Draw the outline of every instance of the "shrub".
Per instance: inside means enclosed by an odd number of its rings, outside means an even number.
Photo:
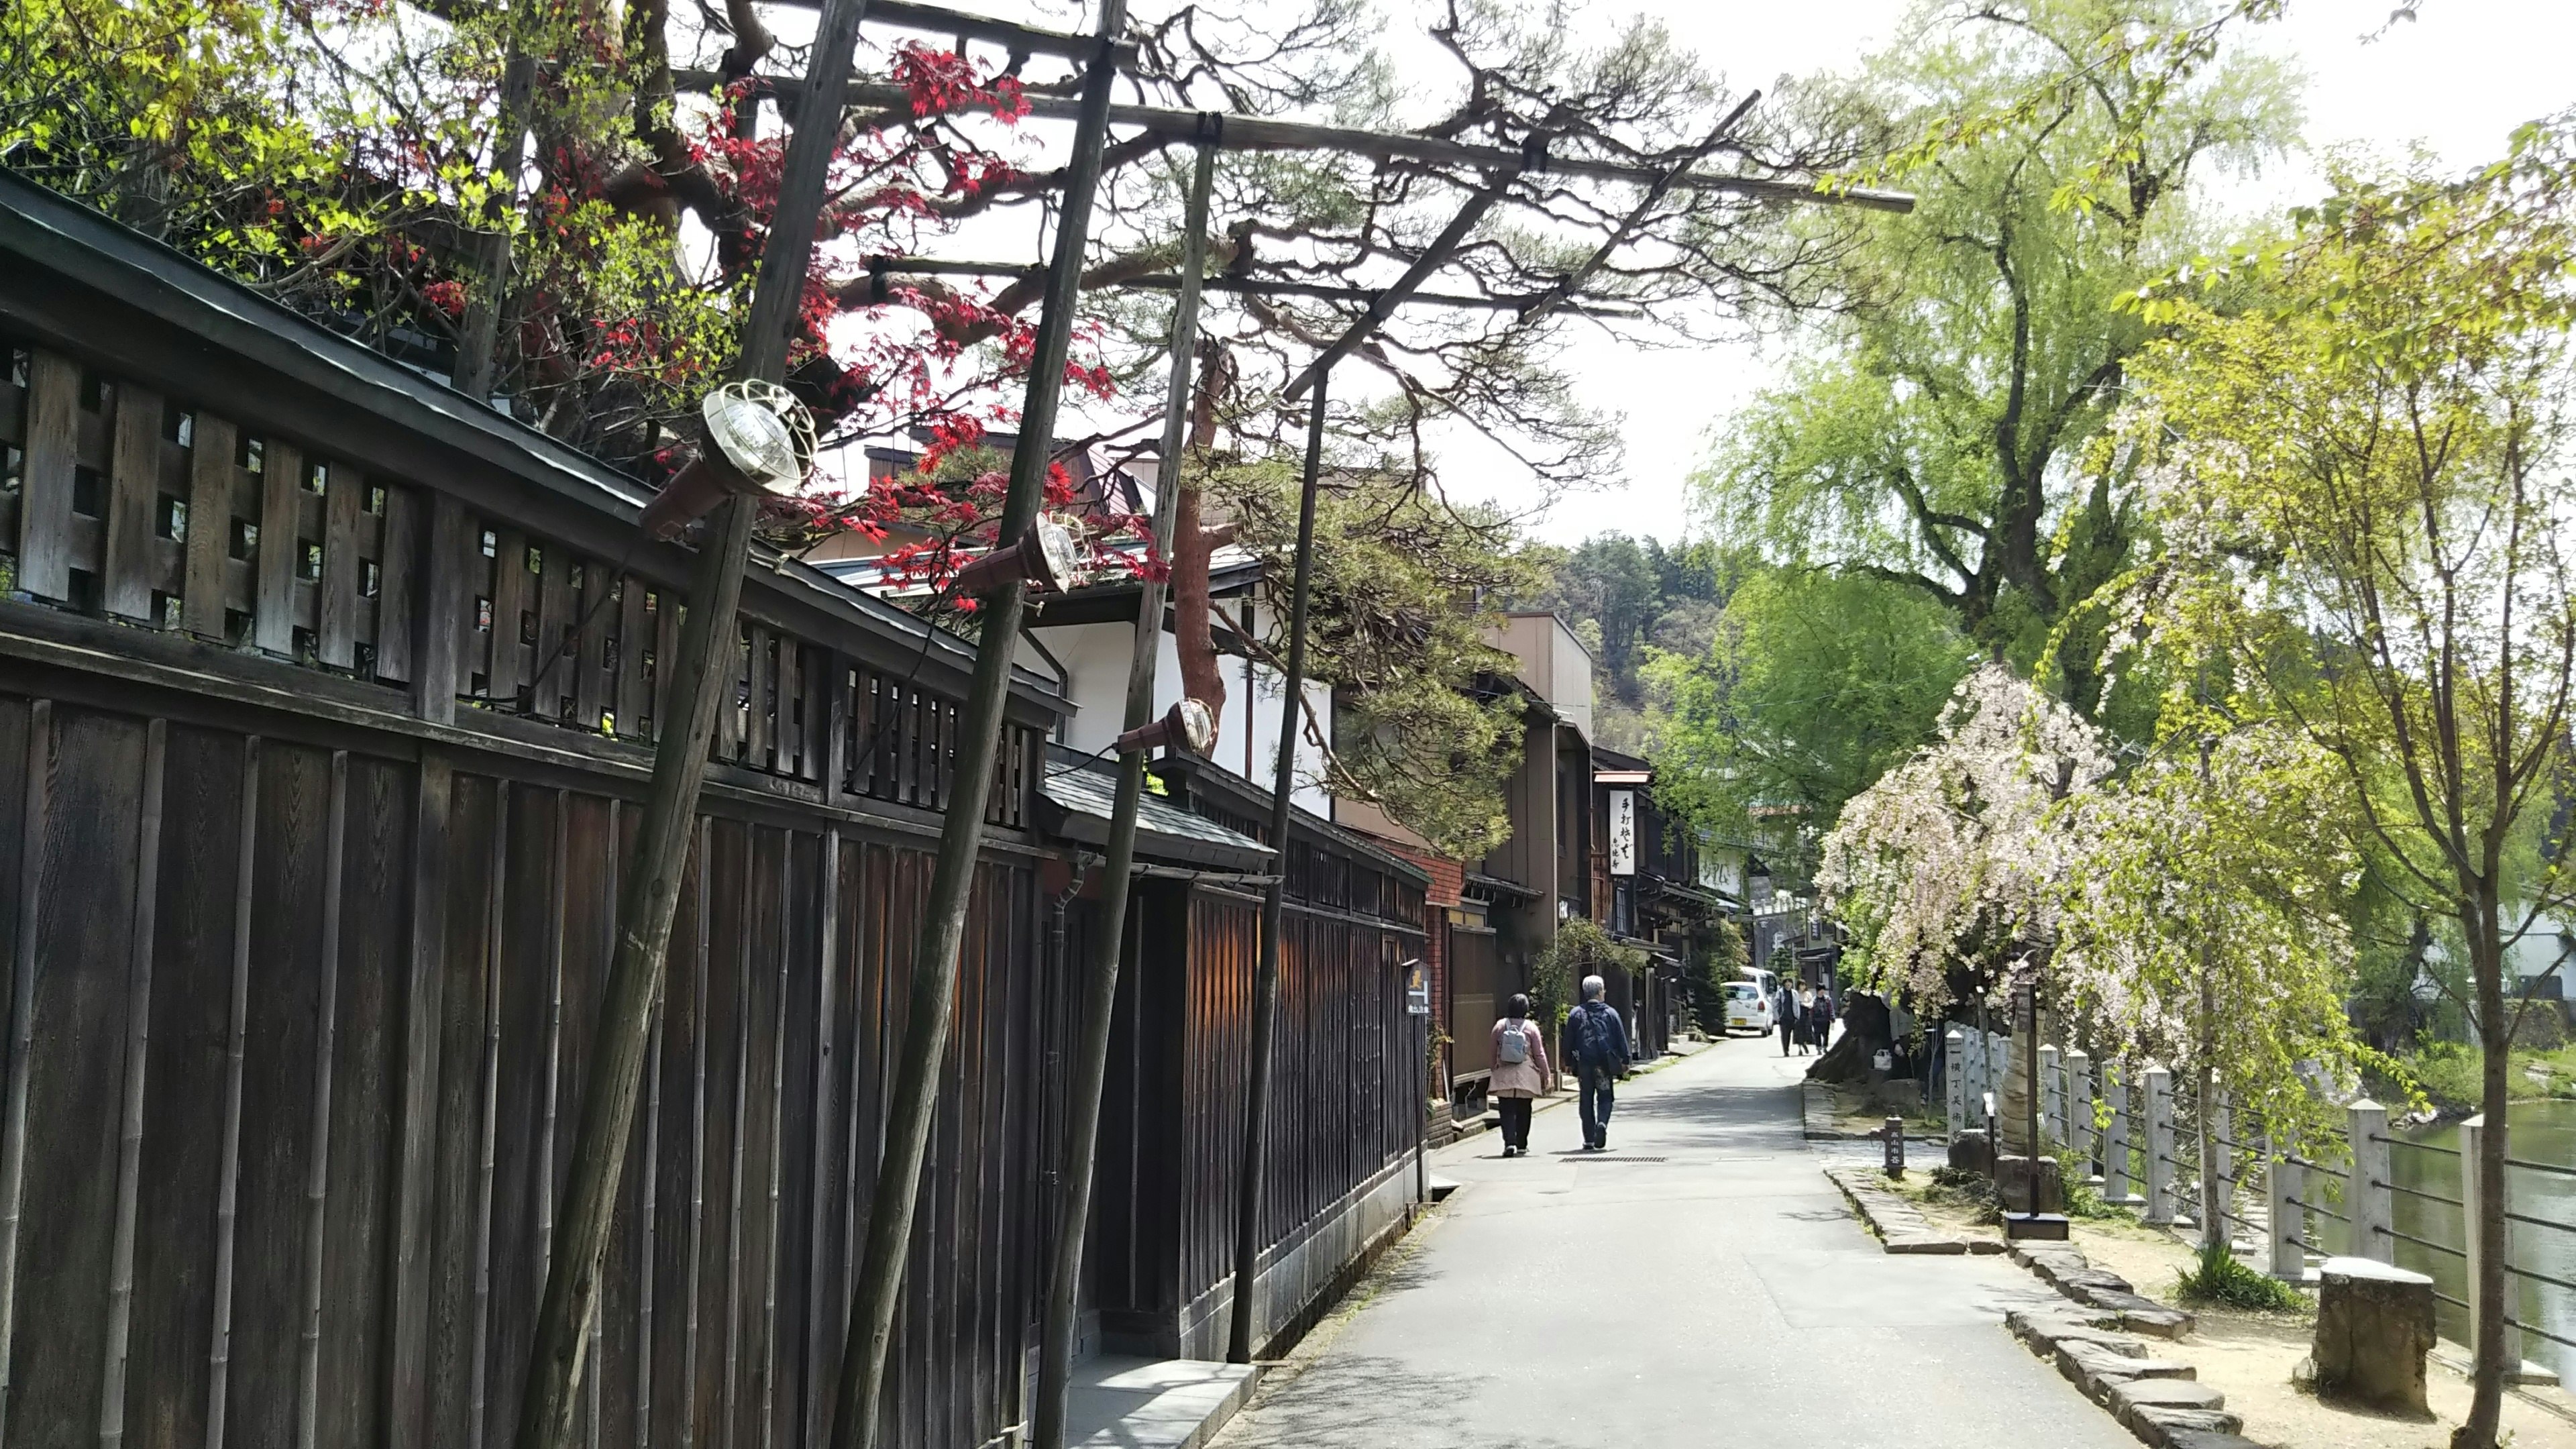
[[[2178,1296],[2185,1304],[2214,1305],[2254,1311],[2297,1312],[2308,1307],[2306,1297],[2292,1285],[2270,1277],[2238,1261],[2226,1244],[2205,1245],[2200,1252],[2197,1267],[2178,1275]]]

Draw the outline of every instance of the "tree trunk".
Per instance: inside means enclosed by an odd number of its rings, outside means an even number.
[[[1841,1016],[1844,1034],[1808,1068],[1807,1079],[1821,1082],[1860,1083],[1868,1081],[1875,1053],[1893,1046],[1892,1024],[1885,1000],[1874,994],[1854,992],[1847,997]]]
[[[1196,480],[1185,481],[1179,460],[1165,460],[1159,484],[1177,489],[1170,587],[1174,611],[1175,645],[1183,696],[1201,701],[1221,726],[1227,694],[1211,627],[1210,562],[1214,542],[1203,523],[1203,490]],[[1219,343],[1204,346],[1200,360],[1201,373],[1185,455],[1204,456],[1216,440],[1215,400],[1231,377],[1231,359]]]
[[[2504,1375],[2519,1356],[2509,1343],[2505,1320],[2509,1280],[2505,1272],[2506,1212],[2505,1158],[2509,1155],[2510,1055],[2512,1021],[2507,1015],[2503,987],[2503,949],[2498,924],[2500,904],[2491,888],[2482,890],[2464,924],[2474,982],[2478,1035],[2483,1049],[2481,1107],[2487,1123],[2477,1161],[2463,1163],[2463,1171],[2478,1174],[2479,1241],[2489,1247],[2475,1263],[2477,1313],[2472,1326],[2474,1357],[2472,1406],[2464,1422],[2451,1438],[2451,1449],[2496,1449]]]

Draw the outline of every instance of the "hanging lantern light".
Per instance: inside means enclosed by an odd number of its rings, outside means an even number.
[[[801,485],[810,469],[816,445],[812,416],[784,387],[753,378],[729,384],[708,394],[701,404],[701,419],[708,444],[675,475],[643,512],[642,525],[649,537],[672,539],[730,494],[757,492],[791,494]]]
[[[1122,734],[1114,746],[1120,754],[1144,752],[1162,748],[1203,756],[1212,748],[1215,738],[1215,723],[1212,713],[1205,704],[1195,698],[1185,698],[1175,702],[1160,719]]]
[[[1052,518],[1042,515],[1032,522],[1013,545],[989,552],[960,568],[954,578],[955,591],[972,596],[985,596],[1025,582],[1034,583],[1044,592],[1065,592],[1081,582],[1078,551],[1071,531]]]

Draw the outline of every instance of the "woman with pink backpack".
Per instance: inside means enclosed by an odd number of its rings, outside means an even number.
[[[1527,1156],[1534,1098],[1552,1089],[1554,1080],[1540,1027],[1527,1019],[1529,997],[1515,993],[1508,1002],[1508,1015],[1494,1024],[1489,1092],[1498,1104],[1504,1157]]]

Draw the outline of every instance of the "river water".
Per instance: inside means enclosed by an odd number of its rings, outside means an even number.
[[[2390,1152],[2391,1180],[2401,1191],[2392,1196],[2392,1219],[2397,1231],[2453,1248],[2464,1246],[2459,1128],[2450,1125],[2400,1131]],[[2508,1261],[2512,1266],[2576,1283],[2576,1175],[2508,1167],[2508,1210],[2563,1226],[2546,1227],[2524,1222],[2508,1222]],[[2508,1156],[2526,1162],[2576,1167],[2576,1101],[2533,1101],[2513,1105]],[[2509,1316],[2568,1340],[2576,1340],[2576,1291],[2508,1276],[2516,1305]],[[2466,1301],[2466,1263],[2461,1257],[2400,1239],[2395,1246],[2397,1264],[2432,1275],[2441,1294]],[[2525,1333],[2521,1343],[2525,1358],[2555,1368],[2565,1382],[2576,1385],[2576,1348]],[[2440,1336],[2465,1345],[2470,1336],[2464,1309],[2437,1301]]]

